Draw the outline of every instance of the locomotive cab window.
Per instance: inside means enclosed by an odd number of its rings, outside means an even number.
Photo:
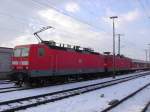
[[[38,55],[40,56],[44,56],[45,55],[45,51],[44,48],[39,48],[38,51]]]
[[[24,47],[23,49],[22,47],[22,52],[21,56],[24,57],[28,57],[29,55],[29,48]]]
[[[14,57],[25,57],[29,56],[29,48],[27,47],[23,47],[19,48],[15,48],[14,51]]]
[[[21,53],[21,49],[20,48],[16,48],[15,50],[14,48],[13,56],[16,57],[20,57]]]

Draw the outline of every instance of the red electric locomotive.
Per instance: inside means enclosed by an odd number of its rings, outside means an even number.
[[[38,44],[35,44],[19,46],[15,47],[14,51],[14,55],[12,59],[13,70],[15,75],[13,77],[17,80],[22,80],[33,81],[36,77],[36,81],[47,78],[48,77],[63,76],[76,74],[80,74],[95,73],[104,72],[104,56],[98,53],[94,52],[90,49],[88,48],[84,48],[81,50],[80,46],[75,46],[71,47],[70,45],[60,44],[58,47],[55,42],[49,41]]]
[[[20,82],[26,82],[24,81],[31,82],[42,82],[50,79],[55,77],[60,78],[68,76],[74,76],[80,75],[85,76],[85,74],[96,73],[101,73],[105,71],[104,68],[104,56],[96,52],[89,48],[82,48],[79,46],[74,46],[63,44],[58,44],[53,41],[44,41],[36,34],[38,33],[42,31],[43,31],[43,29],[33,34],[41,40],[41,43],[28,45],[16,46],[14,49],[14,55],[12,59],[13,72],[11,75],[12,78]]]

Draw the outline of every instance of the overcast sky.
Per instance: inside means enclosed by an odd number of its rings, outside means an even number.
[[[91,47],[102,54],[105,51],[112,51],[112,21],[108,18],[117,14],[118,18],[115,22],[116,24],[116,33],[125,34],[121,38],[121,53],[129,57],[139,59],[145,59],[145,54],[144,49],[148,48],[148,43],[150,43],[150,20],[148,17],[150,14],[150,0],[1,0],[0,7],[0,46],[10,47],[14,47],[16,45],[34,43],[38,42],[33,35],[34,32],[45,26],[52,26],[56,29],[49,30],[42,33],[41,36],[44,40],[55,40],[53,41],[79,45],[85,47]],[[117,44],[116,46],[116,53],[118,48]],[[116,36],[116,44],[118,38]]]

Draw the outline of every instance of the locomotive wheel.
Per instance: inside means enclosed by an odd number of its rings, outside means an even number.
[[[21,87],[22,87],[24,82],[19,80],[20,81],[15,82],[15,85]]]
[[[24,82],[24,79],[23,74],[19,74],[17,78],[18,81],[15,83],[17,86],[22,87]]]

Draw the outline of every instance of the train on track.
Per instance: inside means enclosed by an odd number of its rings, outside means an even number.
[[[15,47],[12,59],[12,71],[10,75],[11,80],[15,80],[19,84],[23,84],[21,83],[26,82],[31,84],[33,83],[42,84],[55,80],[59,80],[61,81],[67,79],[68,77],[79,78],[98,77],[96,76],[104,74],[102,75],[112,74],[113,70],[113,56],[107,52],[108,53],[102,54],[96,52],[90,48],[83,48],[83,47],[66,44],[59,44],[54,41],[44,41],[39,37],[38,33],[39,33],[44,30],[40,30],[42,31],[35,32],[34,35],[41,40],[41,42],[37,44],[24,45],[20,45]],[[150,68],[150,63],[145,61],[136,60],[126,57],[120,55],[116,55],[115,58],[115,67],[116,73],[125,72],[129,72],[139,70],[145,70]]]
[[[103,54],[96,52],[90,48],[83,48],[83,47],[66,44],[59,44],[54,41],[44,41],[39,37],[38,33],[39,33],[44,30],[42,30],[35,33],[33,34],[41,40],[41,42],[37,44],[23,45],[15,46],[13,55],[14,54],[12,58],[12,73],[10,74],[11,80],[14,80],[21,84],[25,82],[32,84],[32,83],[43,84],[49,81],[60,80],[64,80],[68,78],[69,77],[78,78],[76,79],[81,78],[96,77],[103,74],[104,75],[112,74],[113,70],[113,57],[110,53],[106,52]],[[150,68],[150,63],[145,61],[137,60],[126,57],[120,55],[116,55],[115,58],[115,69],[116,73],[125,72],[129,72],[139,70],[145,70]]]

